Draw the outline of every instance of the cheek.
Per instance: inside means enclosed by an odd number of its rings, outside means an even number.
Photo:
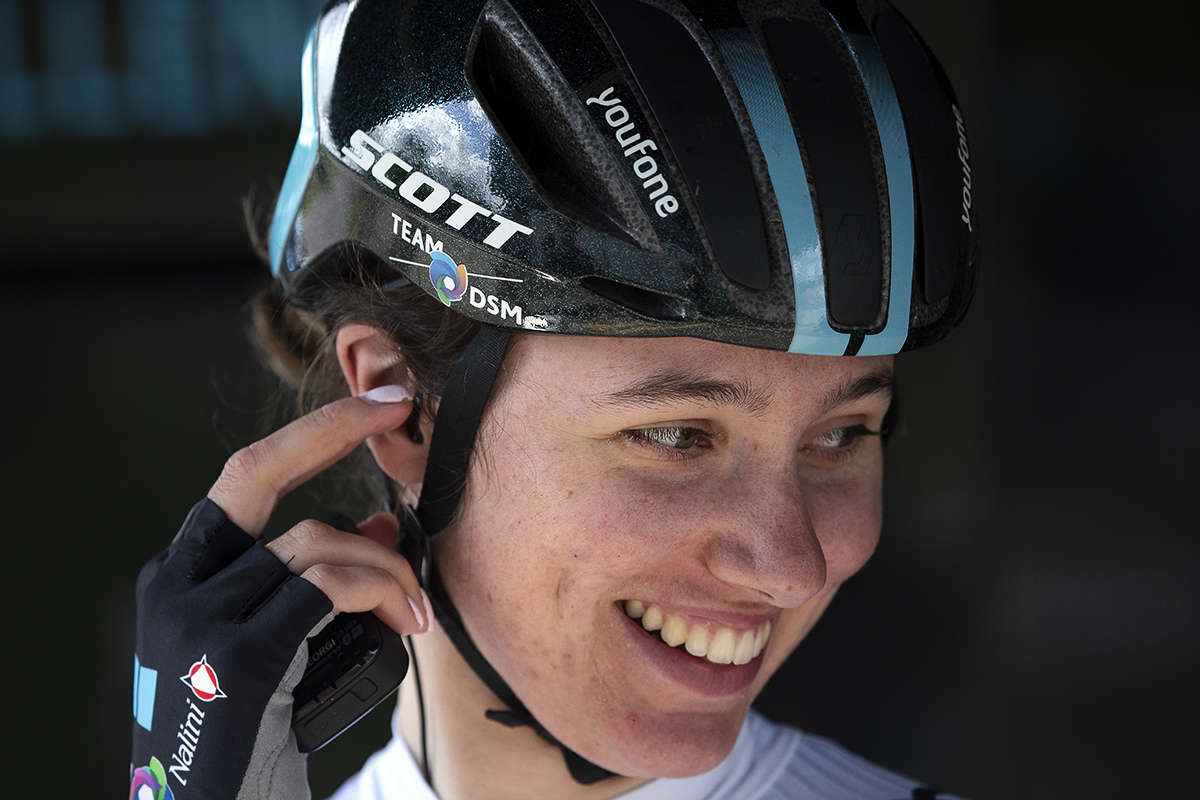
[[[559,463],[552,448],[508,448],[502,438],[491,447],[487,467],[475,474],[464,496],[464,512],[459,522],[436,541],[435,558],[444,581],[464,616],[486,632],[481,636],[509,643],[539,643],[546,631],[559,626],[582,628],[581,614],[589,613],[585,601],[605,591],[630,564],[633,556],[615,532],[629,530],[639,512],[625,504],[606,502],[599,477]]]
[[[880,478],[858,482],[833,490],[820,492],[816,501],[816,530],[826,560],[827,572],[827,589],[836,589],[841,583],[855,574],[873,554],[878,543],[882,522],[882,487]]]
[[[869,560],[878,543],[882,519],[881,479],[873,478],[838,487],[823,487],[809,493],[813,521],[826,563],[826,583],[820,592],[801,606],[786,610],[781,614],[778,632],[773,634],[774,650],[768,649],[768,659],[759,678],[758,690],[807,635],[822,616],[842,583],[854,575]]]
[[[813,475],[804,492],[814,530],[822,549],[826,564],[826,585],[823,594],[836,589],[865,565],[876,549],[882,526],[883,451],[879,439],[870,439],[864,444],[847,470],[828,473],[828,480],[819,474]]]

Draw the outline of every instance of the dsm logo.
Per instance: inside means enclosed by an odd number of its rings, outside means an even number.
[[[523,309],[494,294],[486,293],[477,287],[467,285],[470,278],[498,281],[509,283],[523,283],[523,279],[469,273],[464,265],[456,263],[450,256],[439,250],[431,250],[428,254],[430,263],[410,261],[393,256],[389,257],[390,261],[421,267],[428,266],[430,283],[439,300],[447,307],[466,298],[471,306],[499,318],[501,322],[511,319],[520,327],[523,323]]]
[[[461,300],[468,287],[468,274],[464,265],[456,265],[454,261],[442,251],[430,251],[431,262],[429,266],[429,274],[431,283],[437,294],[439,300],[446,306]]]

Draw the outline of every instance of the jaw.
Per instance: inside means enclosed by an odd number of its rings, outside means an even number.
[[[742,665],[716,664],[688,653],[683,647],[671,647],[625,614],[616,603],[609,605],[598,636],[583,661],[572,656],[569,641],[558,664],[539,670],[543,688],[555,674],[575,672],[570,699],[530,690],[532,674],[527,674],[517,694],[529,694],[531,713],[568,747],[589,760],[619,774],[637,778],[688,777],[704,773],[718,765],[734,747],[750,704],[761,685],[763,654]],[[575,666],[587,669],[587,678],[574,671]]]
[[[822,615],[837,590],[831,586],[803,606],[777,613],[767,645],[746,664],[719,665],[688,653],[683,646],[672,647],[625,613],[623,601],[610,604],[604,624],[608,645],[592,655],[594,675],[588,694],[595,701],[579,703],[580,714],[561,728],[565,735],[570,729],[587,731],[583,738],[567,743],[584,757],[623,775],[642,777],[692,777],[716,767],[732,750],[753,699]],[[756,620],[722,620],[718,623],[745,630]],[[550,726],[550,716],[542,720]]]

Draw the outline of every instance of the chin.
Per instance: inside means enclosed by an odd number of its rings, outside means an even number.
[[[744,709],[735,715],[698,716],[691,714],[672,714],[660,720],[652,720],[645,717],[632,717],[621,724],[615,724],[608,743],[592,740],[587,747],[578,747],[577,752],[605,768],[622,775],[638,778],[686,778],[702,774],[716,768],[731,752],[740,733],[746,713]]]

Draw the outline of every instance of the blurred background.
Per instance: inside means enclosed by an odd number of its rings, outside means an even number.
[[[972,315],[946,344],[899,359],[906,429],[890,445],[882,547],[758,702],[767,714],[834,738],[877,762],[974,799],[1179,796],[1189,792],[1200,708],[1200,529],[1194,519],[1198,460],[1196,322],[1200,99],[1197,5],[1180,0],[1138,3],[1099,0],[894,0],[937,52],[956,85],[970,132],[985,268]],[[2,752],[9,795],[33,795],[48,778],[74,795],[122,796],[128,786],[134,579],[141,565],[166,544],[231,452],[268,426],[272,390],[245,342],[246,303],[268,278],[247,247],[240,202],[252,190],[265,203],[281,183],[298,125],[300,44],[321,0],[0,0],[0,321],[4,334],[3,494],[8,522],[0,592],[14,632],[2,656],[8,742]],[[323,797],[387,737],[387,714],[378,712],[312,759],[314,794]],[[293,496],[278,525],[325,509],[317,486]]]

